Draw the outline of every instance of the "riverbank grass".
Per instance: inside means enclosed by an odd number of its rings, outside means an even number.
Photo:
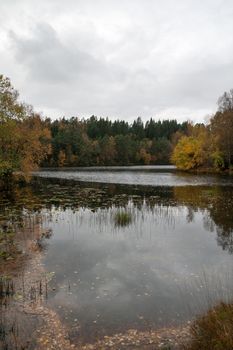
[[[217,350],[233,350],[233,304],[221,303],[207,312],[207,313],[196,320],[191,328],[192,341],[186,350],[208,350],[212,349]]]

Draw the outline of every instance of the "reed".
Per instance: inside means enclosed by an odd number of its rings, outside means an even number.
[[[204,315],[198,318],[194,322],[191,328],[191,333],[192,339],[186,350],[208,350],[212,349],[219,350],[233,350],[233,304],[221,303],[211,309]]]
[[[116,226],[120,226],[123,227],[129,225],[132,221],[132,214],[128,212],[122,212],[120,211],[115,214],[114,221]]]

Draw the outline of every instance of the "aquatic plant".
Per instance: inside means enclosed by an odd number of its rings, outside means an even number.
[[[116,213],[114,217],[114,221],[116,226],[120,226],[123,227],[129,225],[132,221],[132,214],[129,212],[123,211],[125,212],[120,211]]]

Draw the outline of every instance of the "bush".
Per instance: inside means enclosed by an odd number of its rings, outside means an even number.
[[[219,151],[214,151],[216,152],[212,153],[211,157],[213,162],[214,167],[217,169],[223,169],[225,166],[223,153]]]

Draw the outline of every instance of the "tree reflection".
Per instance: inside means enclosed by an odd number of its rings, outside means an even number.
[[[3,193],[0,202],[0,226],[10,222],[15,224],[16,230],[21,226],[24,226],[27,219],[27,225],[35,223],[39,220],[41,225],[45,222],[49,222],[49,216],[53,210],[65,211],[70,208],[74,213],[83,209],[90,209],[96,219],[100,211],[107,210],[114,210],[114,213],[120,210],[130,210],[132,218],[136,218],[132,222],[143,219],[146,212],[152,213],[155,221],[161,221],[168,227],[172,228],[176,223],[176,217],[183,214],[183,209],[187,207],[187,213],[186,217],[187,223],[193,222],[195,218],[196,212],[201,212],[203,216],[203,222],[204,228],[212,232],[216,230],[217,234],[217,241],[220,246],[231,253],[233,252],[233,217],[232,213],[233,193],[233,188],[224,186],[200,186],[168,187],[154,187],[138,186],[91,184],[80,183],[69,180],[45,179],[35,179],[33,184],[25,187],[17,187],[10,192]],[[101,215],[102,226],[106,223]],[[105,215],[105,220],[108,220],[108,215]]]
[[[233,191],[232,187],[217,186],[213,187],[196,187],[174,187],[174,195],[178,203],[185,205],[188,207],[187,223],[193,221],[195,211],[200,210],[203,212],[203,223],[205,228],[212,232],[216,229],[217,235],[217,242],[223,249],[233,253],[233,217],[232,213],[233,197]]]

